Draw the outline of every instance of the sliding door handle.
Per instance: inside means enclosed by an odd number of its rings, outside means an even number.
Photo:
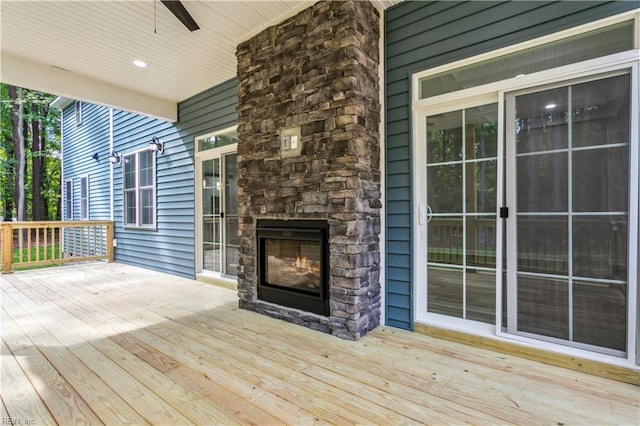
[[[426,223],[424,222],[429,223],[432,217],[432,211],[430,206],[426,204],[426,215],[425,212],[425,206],[423,205],[419,205],[418,212],[418,221],[420,225],[424,225]]]

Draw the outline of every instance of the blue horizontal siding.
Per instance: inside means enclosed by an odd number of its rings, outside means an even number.
[[[387,250],[396,254],[405,255],[411,253],[411,249],[410,244],[406,241],[396,241],[390,239],[387,246]]]
[[[385,10],[385,90],[386,186],[387,206],[386,213],[387,281],[385,286],[387,306],[385,320],[388,325],[409,329],[413,327],[412,299],[404,297],[412,291],[411,214],[412,149],[411,144],[411,77],[413,73],[424,70],[535,38],[637,8],[639,2],[627,1],[520,1],[510,2],[452,1],[407,1]]]
[[[407,135],[405,134],[401,134],[397,135],[388,135],[386,142],[386,145],[387,149],[399,148],[406,147],[407,145]]]
[[[80,178],[87,176],[89,180],[89,220],[103,219],[109,212],[109,163],[108,159],[109,151],[109,108],[83,103],[83,119],[82,124],[76,126],[75,115],[75,106],[72,104],[63,111],[62,122],[64,135],[63,148],[64,159],[62,181],[73,180],[73,219],[80,220]],[[63,200],[62,205],[65,209],[66,194],[63,189]],[[97,153],[97,160],[92,157]]]
[[[114,109],[114,150],[122,155],[146,148],[153,137],[161,138],[165,145],[165,153],[156,155],[156,229],[123,228],[123,167],[118,165],[114,169],[114,215],[117,244],[115,251],[116,261],[159,271],[191,278],[195,277],[195,244],[194,137],[234,126],[236,122],[237,92],[237,79],[232,79],[182,102],[178,106],[178,123],[173,123]],[[89,174],[91,195],[91,219],[109,219],[110,211],[109,108],[84,103],[84,118],[82,126],[75,126],[74,105],[67,107],[63,113],[64,133],[64,179],[75,178]],[[79,181],[74,180],[74,206],[79,213]],[[95,152],[99,152],[100,162],[96,162],[89,157]]]

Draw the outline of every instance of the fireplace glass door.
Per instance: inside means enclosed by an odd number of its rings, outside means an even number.
[[[297,290],[319,294],[321,290],[321,271],[322,249],[320,241],[307,241],[276,239],[265,239],[266,261],[266,282],[290,289]]]

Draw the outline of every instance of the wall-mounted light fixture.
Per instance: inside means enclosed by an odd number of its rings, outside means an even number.
[[[153,137],[152,140],[149,145],[149,149],[152,151],[156,151],[160,154],[163,154],[164,150],[164,144],[162,140],[155,137]]]
[[[99,160],[99,153],[97,152],[93,154],[92,157],[97,163]]]
[[[122,157],[117,152],[113,151],[109,156],[109,160],[111,164],[120,164],[122,160]]]

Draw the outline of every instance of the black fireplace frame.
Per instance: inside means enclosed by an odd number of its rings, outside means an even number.
[[[317,220],[276,220],[264,219],[257,221],[256,231],[257,251],[257,283],[258,299],[264,301],[313,313],[326,316],[330,315],[328,287],[329,267],[329,245],[328,241],[329,227],[327,221]],[[265,253],[265,244],[267,239],[302,240],[320,242],[321,246],[321,265],[320,278],[321,284],[319,293],[281,286],[266,282],[266,263],[263,257]]]

